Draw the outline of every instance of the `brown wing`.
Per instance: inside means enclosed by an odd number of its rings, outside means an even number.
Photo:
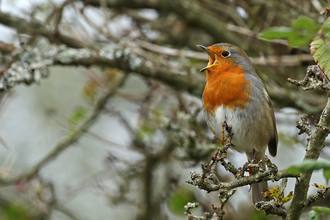
[[[273,137],[269,140],[268,145],[268,149],[271,156],[275,157],[277,153],[278,137],[276,125],[274,112],[272,104],[270,98],[268,99],[268,103],[270,107],[272,116],[272,120],[274,129],[274,133]]]

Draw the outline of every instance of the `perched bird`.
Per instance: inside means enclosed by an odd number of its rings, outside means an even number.
[[[233,45],[226,43],[219,43],[208,47],[197,45],[205,51],[209,56],[209,61],[207,67],[203,68],[201,72],[206,71],[207,82],[204,89],[203,96],[203,103],[205,119],[210,129],[216,137],[224,144],[228,136],[228,132],[224,125],[224,123],[230,127],[232,135],[231,148],[239,152],[244,152],[251,163],[252,160],[259,161],[264,159],[267,144],[270,155],[276,156],[278,139],[274,113],[272,105],[266,86],[256,72],[250,60],[244,51]],[[267,182],[261,182],[252,184],[252,199],[254,204],[259,201],[266,201],[267,199],[262,196],[261,192],[268,189]],[[261,169],[265,170],[265,165],[263,161]],[[254,169],[253,174],[259,171]]]

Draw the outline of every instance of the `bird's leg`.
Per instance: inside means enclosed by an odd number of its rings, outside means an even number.
[[[255,161],[255,149],[253,149],[252,159],[252,163],[256,162]]]
[[[228,157],[227,156],[227,148],[225,148],[226,141],[220,139],[220,138],[214,137],[217,139],[218,139],[223,146],[221,149],[221,152],[220,157],[223,153],[224,154],[224,158]]]
[[[227,122],[225,121],[224,120],[222,132],[224,133],[224,126],[225,124],[225,128],[228,134],[227,135],[225,139],[226,143],[227,141],[227,140],[233,136],[232,132],[232,128],[228,126]]]
[[[222,140],[224,143],[220,142],[224,145],[222,146],[225,146],[225,138],[224,139],[225,129],[226,121],[224,121],[222,125]]]
[[[254,172],[254,169],[256,169],[250,166],[255,163],[255,149],[253,149],[252,158],[252,159],[251,163],[248,163],[244,164],[243,169],[244,170],[246,170],[249,174],[249,176],[252,176]]]
[[[226,158],[227,154],[227,149],[232,146],[234,146],[231,143],[231,139],[233,135],[231,132],[231,128],[228,125],[226,121],[224,121],[222,125],[222,133],[221,138],[214,136],[214,138],[220,141],[220,142],[223,146],[223,148],[221,148],[221,155],[224,154],[224,158]],[[228,134],[225,139],[224,135],[225,137],[225,128],[228,133]]]
[[[220,143],[224,146],[226,142],[219,138],[215,136],[214,138],[220,141]]]
[[[222,133],[223,143],[224,141],[223,146],[224,146],[223,149],[226,158],[226,153],[228,148],[230,147],[234,147],[231,142],[232,140],[233,135],[231,127],[230,128],[225,120],[222,125]],[[225,128],[227,132],[228,133],[225,139],[224,136],[224,132]]]

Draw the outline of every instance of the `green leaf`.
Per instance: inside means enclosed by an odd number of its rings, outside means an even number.
[[[302,17],[299,17],[292,22],[291,27],[295,29],[305,30],[309,30],[315,33],[318,29],[319,27],[314,21],[314,20],[305,16],[300,16]]]
[[[262,32],[259,36],[260,38],[269,39],[269,40],[274,39],[288,38],[294,34],[292,28],[286,27],[274,27]]]
[[[330,208],[318,206],[313,206],[315,207],[312,207],[313,210],[317,212],[325,212],[329,214],[330,214]]]
[[[86,118],[87,114],[87,110],[83,107],[77,107],[75,111],[73,113],[69,118],[69,126],[68,135],[70,136],[74,135],[74,134],[76,130],[77,125],[79,124]]]
[[[308,219],[310,220],[329,219],[330,213],[330,208],[324,207],[320,207],[316,206],[311,208],[313,209],[313,210],[309,212],[309,217]]]
[[[289,46],[292,47],[299,47],[304,46],[309,44],[313,36],[308,37],[308,36],[301,33],[295,32],[293,32],[288,39]]]
[[[87,110],[83,107],[78,107],[74,112],[69,119],[70,122],[74,124],[78,124],[84,120],[87,114]]]
[[[195,200],[194,194],[193,191],[186,187],[182,187],[172,194],[168,200],[168,205],[171,211],[175,212],[177,214],[184,214],[183,210],[182,212],[184,206],[189,202],[191,202]]]
[[[151,126],[147,124],[143,124],[140,129],[141,129],[140,132],[144,133],[146,135],[152,135],[154,131],[152,127]]]
[[[317,62],[320,67],[329,78],[330,76],[330,64],[329,60],[330,54],[330,49],[329,45],[330,41],[330,19],[328,18],[324,23],[314,38],[310,45],[311,54],[313,55],[315,62]]]
[[[151,138],[155,131],[155,128],[149,123],[144,123],[140,128],[137,133],[137,137],[141,140],[145,142],[147,142],[151,140]]]
[[[283,204],[289,202],[293,197],[293,191],[292,191],[290,192],[289,193],[289,194],[280,201],[283,203]]]
[[[301,16],[292,22],[291,27],[274,27],[267,30],[263,32],[259,35],[260,38],[269,39],[269,40],[274,39],[287,39],[290,47],[299,47],[303,46],[308,45],[314,36],[318,29],[318,25],[311,19],[307,17]]]
[[[290,48],[291,47],[296,47],[308,45],[318,30],[318,25],[311,19],[307,17],[303,16],[301,16],[292,22],[291,26],[294,31],[295,34],[290,36],[288,40]]]
[[[313,209],[313,210],[319,213],[325,212],[326,213],[330,214],[330,208],[317,206],[315,206],[311,208]]]
[[[2,212],[0,212],[0,217],[1,219],[12,220],[21,220],[28,219],[28,212],[25,207],[19,204],[16,204],[10,203],[2,209]]]
[[[289,172],[294,174],[310,172],[314,170],[325,169],[330,169],[330,162],[324,161],[311,160],[307,160],[303,162],[292,166],[288,168],[287,167],[287,172]]]
[[[309,212],[308,215],[308,220],[319,220],[320,218],[319,214],[313,210]]]
[[[330,170],[328,169],[324,169],[323,174],[326,180],[327,185],[330,179]]]

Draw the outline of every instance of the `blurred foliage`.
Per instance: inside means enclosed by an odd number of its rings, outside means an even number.
[[[174,192],[173,191],[167,202],[168,206],[169,206],[170,210],[179,215],[184,215],[182,208],[183,207],[189,202],[196,200],[193,190],[191,190],[191,188],[186,186],[182,186]]]
[[[330,218],[330,208],[322,207],[312,207],[312,212],[311,210],[308,214],[308,220],[325,220]]]
[[[0,212],[0,218],[3,220],[27,220],[31,219],[31,220],[33,219],[29,216],[30,214],[26,207],[25,206],[12,203],[8,203]]]
[[[330,169],[330,162],[322,160],[323,161],[315,160],[306,160],[302,162],[287,168],[287,171],[295,174],[302,173],[304,173],[316,170],[323,169]]]
[[[287,169],[288,172],[295,173],[295,174],[302,173],[311,172],[315,170],[323,169],[324,170],[323,174],[327,181],[330,179],[330,162],[322,160],[306,160],[302,162],[292,166],[288,168]]]
[[[262,32],[259,36],[261,38],[270,40],[277,39],[285,39],[288,41],[288,45],[291,47],[299,47],[309,45],[316,32],[318,31],[319,27],[317,23],[312,19],[305,16],[301,16],[296,19],[291,23],[291,27],[273,27],[266,30]]]
[[[80,123],[85,119],[87,112],[86,108],[82,107],[77,107],[76,109],[69,119],[69,121],[75,125],[79,124]]]
[[[326,180],[327,184],[329,183],[330,177],[330,169],[323,169],[323,174]]]
[[[89,77],[83,88],[83,94],[86,99],[92,103],[94,103],[96,99],[100,97],[100,96],[104,90],[105,89],[111,87],[116,87],[120,81],[122,79],[123,75],[118,69],[110,68],[104,69],[104,70],[99,68],[95,66],[93,66],[88,72]]]

